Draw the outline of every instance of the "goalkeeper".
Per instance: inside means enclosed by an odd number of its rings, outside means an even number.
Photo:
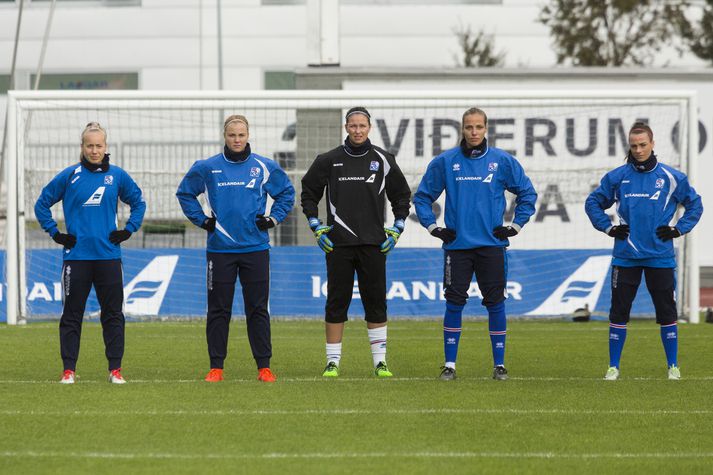
[[[493,379],[505,381],[508,377],[504,363],[506,332],[506,315],[505,311],[507,264],[506,248],[509,244],[509,238],[517,235],[535,211],[536,191],[517,160],[505,151],[489,146],[486,138],[487,117],[483,109],[471,108],[464,112],[462,119],[462,138],[459,147],[445,151],[431,161],[414,197],[414,203],[420,223],[435,237],[443,241],[444,257],[444,284],[446,304],[443,329],[445,362],[440,375],[441,380],[453,380],[456,376],[455,366],[461,329],[462,313],[468,297],[468,291],[474,273],[483,298],[482,303],[488,310],[489,328],[494,364]],[[505,189],[517,195],[513,223],[504,226],[503,218],[506,207]],[[432,206],[445,189],[446,194],[445,213],[445,227],[438,227]]]
[[[701,198],[690,185],[685,174],[659,161],[653,151],[654,143],[652,130],[646,123],[636,122],[629,131],[629,151],[625,164],[609,172],[602,178],[600,186],[585,201],[585,209],[594,227],[614,238],[611,283],[612,298],[610,312],[609,350],[610,362],[604,380],[618,380],[620,359],[626,337],[631,307],[643,274],[655,308],[656,317],[667,361],[669,379],[678,380],[680,376],[677,360],[678,341],[677,334],[677,311],[675,299],[675,271],[676,263],[673,240],[691,231],[700,219],[703,210]],[[614,225],[604,211],[615,204],[620,224]],[[673,224],[679,204],[685,208],[684,214]]]
[[[81,134],[81,147],[80,162],[63,170],[44,187],[35,205],[35,215],[42,227],[55,242],[63,246],[62,286],[63,294],[63,308],[59,326],[61,355],[64,369],[60,384],[75,384],[75,372],[79,353],[82,322],[88,296],[93,285],[101,310],[100,317],[111,384],[122,384],[126,382],[121,373],[121,369],[125,340],[125,320],[123,312],[123,278],[120,243],[130,238],[141,226],[146,207],[141,190],[125,170],[109,163],[106,132],[97,122],[90,122]],[[130,215],[124,229],[117,230],[117,209],[119,199],[130,206]],[[67,233],[61,232],[49,209],[61,200]]]
[[[404,224],[410,208],[410,188],[393,155],[371,144],[368,137],[371,126],[369,113],[364,107],[355,107],[346,112],[345,129],[348,136],[342,145],[317,157],[302,180],[301,202],[304,213],[321,249],[326,253],[327,279],[327,298],[325,314],[327,365],[323,372],[323,377],[338,377],[344,326],[353,291],[355,270],[364,309],[376,377],[392,377],[386,363],[387,319],[385,266],[387,254],[395,245],[404,229]],[[324,225],[318,218],[318,205],[327,188],[327,221]],[[385,197],[390,201],[395,221],[391,227],[384,228]]]

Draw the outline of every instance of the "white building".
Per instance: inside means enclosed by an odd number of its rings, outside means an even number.
[[[219,84],[218,4],[221,12],[223,85],[224,89],[257,89],[290,86],[291,75],[280,74],[315,62],[315,35],[319,33],[319,0],[181,0],[58,0],[51,27],[43,70],[45,88],[100,87],[154,89],[217,89]],[[494,35],[496,49],[506,52],[505,67],[551,67],[556,63],[547,27],[536,20],[545,0],[340,0],[322,0],[326,27],[320,31],[329,55],[326,62],[337,62],[344,67],[417,67],[440,68],[454,67],[459,50],[453,29],[467,26]],[[16,63],[16,88],[29,88],[37,68],[51,0],[25,0]],[[0,0],[0,93],[6,89],[13,55],[13,48],[20,0]],[[683,66],[702,66],[702,62],[691,55],[680,58],[668,51],[661,61]]]

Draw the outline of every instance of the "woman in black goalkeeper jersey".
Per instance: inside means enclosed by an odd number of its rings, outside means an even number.
[[[393,376],[386,364],[387,317],[386,310],[386,255],[395,245],[404,229],[405,220],[409,213],[410,201],[410,188],[393,155],[370,143],[368,136],[371,127],[369,111],[362,107],[355,107],[346,112],[345,129],[348,135],[344,144],[317,157],[302,180],[301,205],[319,246],[326,254],[328,293],[325,311],[327,364],[322,376],[338,377],[344,324],[352,297],[355,271],[364,308],[373,359],[375,375],[379,377]],[[326,226],[318,217],[318,206],[326,187],[328,201]],[[390,202],[395,220],[392,227],[384,227],[385,198]]]

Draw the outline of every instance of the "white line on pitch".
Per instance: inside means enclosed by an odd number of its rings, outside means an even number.
[[[205,453],[198,454],[182,453],[163,453],[159,452],[137,453],[81,452],[25,451],[0,451],[0,457],[37,458],[139,459],[165,459],[188,460],[214,459],[225,460],[293,459],[390,458],[473,458],[548,459],[706,459],[713,458],[713,452],[660,452],[646,453],[624,452],[585,453],[531,452],[394,452],[382,453],[374,452],[360,453],[352,452],[294,453],[278,452],[258,454],[227,454]]]
[[[328,384],[334,384],[354,382],[372,382],[376,384],[387,384],[391,382],[414,382],[425,381],[438,382],[438,377],[396,377],[385,380],[371,377],[353,378],[343,377],[331,379],[319,377],[301,377],[294,378],[280,377],[277,382],[291,382],[295,383],[314,382]],[[604,381],[599,377],[517,377],[511,376],[509,381],[536,382],[559,381],[594,381],[599,382]],[[201,377],[194,379],[155,379],[151,380],[129,379],[129,383],[136,384],[184,384],[188,383],[199,384],[206,384]],[[610,385],[628,382],[667,381],[666,376],[659,377],[630,377],[622,378],[618,383],[602,383]],[[55,380],[0,380],[0,384],[60,384]],[[458,382],[449,384],[472,383],[492,380],[488,375],[481,377],[460,377]],[[254,378],[247,379],[231,379],[219,384],[258,384]],[[666,384],[680,384],[685,381],[713,381],[713,376],[702,376],[700,377],[686,377],[681,381]],[[107,383],[103,377],[99,380],[87,379],[80,379],[77,385],[86,384]]]
[[[226,416],[230,415],[243,416],[257,415],[262,416],[275,415],[279,416],[290,415],[362,415],[379,414],[402,415],[416,415],[483,414],[552,415],[644,415],[648,416],[663,415],[713,415],[713,410],[633,410],[623,409],[619,410],[573,409],[519,409],[497,408],[492,409],[482,408],[464,409],[454,408],[416,409],[298,409],[292,410],[266,409],[244,410],[118,410],[70,410],[66,411],[56,410],[49,411],[35,410],[0,410],[0,416],[98,416],[121,415],[162,416]]]

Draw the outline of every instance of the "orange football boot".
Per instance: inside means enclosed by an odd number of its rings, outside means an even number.
[[[211,368],[209,372],[205,378],[205,381],[210,382],[216,382],[223,381],[223,369],[217,368]]]
[[[259,368],[258,373],[258,377],[256,378],[260,381],[265,382],[275,382],[277,378],[275,374],[271,371],[269,367],[265,367],[267,368]]]

